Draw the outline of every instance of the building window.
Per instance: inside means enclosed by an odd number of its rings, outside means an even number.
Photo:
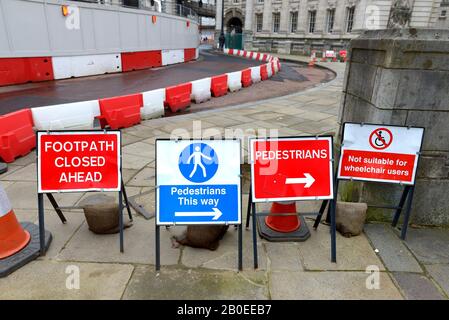
[[[335,9],[328,9],[327,11],[326,28],[326,32],[328,33],[332,33],[333,31],[335,16]]]
[[[350,7],[346,9],[346,31],[347,33],[351,33],[352,31],[354,19],[355,7]]]
[[[297,31],[298,13],[299,12],[291,12],[290,15],[290,31],[291,33],[295,33]]]
[[[446,18],[447,11],[446,10],[442,10],[440,14],[440,18]]]
[[[241,1],[239,0],[233,0],[234,5],[235,4],[237,4]]]
[[[257,0],[258,3],[264,3],[264,0]]]
[[[279,32],[280,22],[280,13],[273,13],[273,32],[275,33]]]
[[[309,33],[314,33],[315,31],[316,15],[316,11],[309,11]]]
[[[261,14],[256,14],[256,32],[260,32],[262,31],[263,21],[263,15]]]

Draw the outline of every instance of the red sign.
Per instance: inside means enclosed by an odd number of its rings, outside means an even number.
[[[72,132],[38,132],[38,192],[42,193],[104,190],[105,191],[119,191],[121,186],[120,131],[114,131],[105,132],[95,131],[74,131]]]
[[[317,199],[333,199],[332,137],[297,137],[293,138],[282,138],[250,139],[252,181],[253,202],[272,201],[281,201]]]
[[[339,179],[351,179],[369,181],[375,181],[395,183],[414,184],[417,165],[424,130],[421,128],[414,128],[395,126],[388,126],[367,124],[345,123],[338,176]]]

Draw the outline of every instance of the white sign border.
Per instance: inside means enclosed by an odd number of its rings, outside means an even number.
[[[159,186],[157,182],[157,141],[171,141],[175,142],[180,141],[188,141],[192,143],[198,142],[217,141],[235,141],[238,143],[239,155],[239,163],[242,164],[241,157],[241,140],[239,139],[226,138],[216,139],[176,139],[178,140],[167,138],[157,138],[155,141],[155,188],[156,192],[155,197],[155,222],[156,226],[174,226],[203,225],[242,225],[242,197],[241,188],[242,184],[241,173],[241,168],[239,174],[240,176],[237,193],[238,195],[238,221],[212,221],[190,222],[163,222],[159,221],[160,215],[160,191]]]
[[[61,130],[59,131],[37,131],[36,151],[37,155],[37,192],[42,194],[49,193],[61,193],[84,192],[117,192],[121,191],[122,166],[121,147],[121,130],[69,130],[65,131]],[[41,137],[45,135],[74,135],[76,134],[111,134],[117,136],[117,141],[118,177],[118,181],[117,188],[91,188],[75,189],[53,190],[41,190],[41,162],[40,153]]]
[[[345,150],[357,150],[355,149],[347,149],[341,146],[340,152],[340,156],[337,169],[337,179],[340,180],[352,181],[369,182],[378,182],[391,184],[402,185],[414,186],[416,183],[416,176],[417,168],[419,163],[424,137],[425,129],[424,127],[408,126],[393,125],[370,123],[348,122],[344,122],[341,140],[341,145],[343,145],[344,137],[344,133],[346,128],[346,124],[358,124],[362,126],[364,125],[388,127],[396,127],[410,129],[422,129],[422,132],[420,148],[417,154],[415,154],[415,158],[412,176],[412,181],[410,182],[403,181],[397,180],[381,179],[352,177],[340,176],[341,164],[343,158],[343,154]],[[381,151],[372,151],[375,152],[383,152]]]
[[[251,182],[252,198],[252,202],[256,203],[269,202],[296,201],[319,200],[332,200],[334,197],[334,177],[333,164],[334,160],[333,149],[333,136],[329,135],[324,135],[320,136],[307,136],[285,137],[269,137],[265,138],[255,137],[249,137],[249,159],[251,166]],[[272,141],[275,140],[289,141],[320,140],[329,140],[330,152],[329,168],[330,172],[330,194],[326,196],[320,196],[318,197],[314,196],[298,197],[276,198],[256,198],[254,187],[255,186],[254,175],[253,145],[256,141]]]

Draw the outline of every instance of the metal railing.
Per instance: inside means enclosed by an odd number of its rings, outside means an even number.
[[[72,1],[101,4],[111,6],[119,6],[129,8],[140,9],[149,11],[160,12],[179,16],[187,18],[194,21],[199,22],[200,19],[197,13],[191,8],[178,4],[174,1],[156,0],[153,1],[149,0],[70,0]]]

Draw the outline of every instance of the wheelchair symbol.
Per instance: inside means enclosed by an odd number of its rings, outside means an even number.
[[[369,141],[370,144],[374,149],[381,150],[388,148],[391,144],[393,140],[393,136],[390,130],[386,128],[379,128],[377,129],[376,129],[370,134]]]

